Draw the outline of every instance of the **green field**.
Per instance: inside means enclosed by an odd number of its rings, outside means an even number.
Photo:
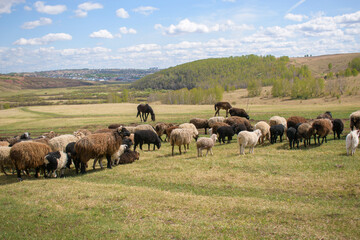
[[[112,169],[88,168],[86,175],[76,175],[73,169],[66,171],[66,179],[37,179],[25,177],[23,182],[17,182],[16,175],[8,176],[0,173],[0,239],[7,239],[286,239],[360,239],[360,150],[352,157],[346,156],[345,136],[349,131],[348,115],[360,106],[349,103],[310,104],[305,102],[298,105],[286,103],[278,105],[250,105],[249,112],[252,124],[260,120],[267,120],[274,115],[285,116],[300,115],[310,119],[325,111],[331,111],[334,117],[344,119],[345,129],[341,140],[333,140],[332,133],[328,138],[328,142],[320,146],[313,145],[305,149],[301,143],[300,149],[290,150],[286,141],[272,145],[267,142],[263,145],[256,146],[254,155],[248,154],[248,148],[245,156],[239,156],[239,147],[234,139],[231,144],[217,145],[213,148],[214,155],[200,158],[196,157],[195,141],[191,144],[189,152],[171,157],[171,146],[164,142],[160,149],[155,151],[140,150],[140,159],[132,164],[117,166]],[[136,117],[136,104],[94,104],[90,105],[66,105],[17,108],[0,111],[0,137],[16,135],[28,131],[35,137],[51,130],[60,133],[69,133],[80,128],[98,129],[106,127],[112,123],[141,123]],[[213,105],[152,105],[156,115],[156,121],[183,123],[194,117],[208,118],[214,115]]]

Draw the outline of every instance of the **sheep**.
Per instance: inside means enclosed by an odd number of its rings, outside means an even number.
[[[304,147],[308,146],[307,145],[307,144],[310,145],[311,139],[311,138],[314,134],[314,129],[312,125],[313,124],[307,123],[302,123],[297,129],[297,139],[300,140],[303,138],[304,138]]]
[[[67,167],[69,169],[71,164],[71,160],[65,152],[61,151],[54,151],[56,152],[51,152],[47,154],[44,158],[44,162],[45,168],[47,171],[47,174],[44,172],[44,177],[49,177],[46,175],[50,174],[50,178],[52,176],[57,177],[56,171],[60,171],[60,178],[64,177],[64,172]]]
[[[13,171],[15,168],[15,167],[10,157],[10,153],[11,147],[6,146],[2,146],[1,148],[0,146],[0,168],[2,172],[6,175],[8,174],[5,172],[5,168],[11,168]]]
[[[236,124],[232,125],[233,130],[235,134],[237,134],[242,131],[246,131],[247,129],[245,125],[241,123],[240,124]]]
[[[297,130],[293,127],[289,127],[286,132],[287,136],[289,140],[289,145],[291,150],[292,149],[295,147],[295,143],[297,143],[297,148],[299,148],[299,142],[297,138]]]
[[[330,111],[326,111],[326,112],[317,116],[317,119],[328,119],[332,120],[332,113]]]
[[[139,152],[135,151],[128,150],[124,152],[120,157],[118,165],[119,164],[126,164],[134,162],[135,160],[139,160],[140,154]]]
[[[43,133],[42,135],[44,138],[51,139],[60,135],[54,132],[55,131],[51,131],[47,133]]]
[[[182,123],[184,124],[180,124],[179,127],[179,128],[184,129],[188,129],[192,134],[192,136],[196,141],[199,135],[199,133],[197,129],[194,124],[190,123]]]
[[[120,156],[128,149],[128,145],[126,144],[122,144],[116,152],[111,155],[111,164],[112,166],[117,165],[119,164]],[[95,169],[96,163],[99,162],[100,168],[103,169],[102,160],[104,157],[105,156],[100,156],[102,157],[95,158],[93,164],[93,169]]]
[[[119,148],[122,143],[122,139],[126,136],[130,135],[129,131],[124,127],[120,127],[112,133],[104,133],[92,134],[84,137],[77,141],[75,145],[75,150],[77,157],[77,161],[75,162],[76,172],[78,172],[79,164],[81,162],[81,173],[86,173],[85,164],[92,158],[97,158],[101,157],[105,155],[107,159],[107,168],[111,168],[111,155],[115,153]]]
[[[211,155],[213,155],[212,148],[215,144],[217,139],[217,135],[216,134],[212,134],[212,135],[210,138],[204,137],[199,138],[196,142],[197,152],[197,156],[200,157],[200,155],[203,156],[202,154],[202,150],[204,149],[208,150],[207,151],[205,156],[208,156],[207,155],[210,150]]]
[[[276,125],[272,125],[270,128],[271,144],[272,144],[276,143],[278,135],[279,137],[280,135],[280,142],[282,142],[282,138],[285,131],[285,128],[283,124],[278,124]]]
[[[229,110],[229,114],[232,116],[236,116],[243,117],[249,120],[250,119],[249,116],[244,109],[238,108],[232,108]]]
[[[284,117],[278,116],[272,116],[269,120],[269,125],[272,126],[273,126],[281,124],[284,126],[284,131],[286,131],[287,127],[287,121]]]
[[[351,130],[354,130],[354,126],[356,129],[360,129],[360,110],[356,111],[350,114],[350,126]]]
[[[254,148],[256,145],[261,135],[261,130],[257,129],[252,132],[248,131],[241,131],[238,135],[238,142],[240,149],[240,155],[245,155],[245,147],[248,146],[250,147],[250,151],[249,152],[253,154],[254,152]]]
[[[112,133],[116,131],[116,129],[102,128],[104,129],[98,129],[93,132],[94,134],[103,133]]]
[[[208,119],[208,124],[211,129],[215,123],[218,122],[224,122],[225,118],[220,116],[216,117],[212,117]]]
[[[343,131],[344,127],[344,124],[341,119],[335,119],[331,122],[333,123],[333,128],[332,128],[334,135],[334,141],[335,139],[335,135],[336,133],[339,140],[340,138],[340,136]]]
[[[166,130],[166,136],[169,141],[171,133],[174,129],[179,128],[179,126],[178,125],[174,125],[176,126],[168,127]]]
[[[332,129],[332,124],[330,120],[328,119],[316,119],[312,124],[313,127],[315,131],[315,134],[318,135],[318,143],[319,145],[323,143],[324,141],[327,142],[327,139],[326,138]],[[314,134],[315,143],[316,145],[316,137]],[[320,137],[322,138],[322,142],[320,144]]]
[[[207,130],[209,127],[209,123],[208,119],[195,118],[191,118],[189,122],[193,124],[194,124],[197,129],[201,129],[203,128],[205,132],[205,134],[207,134]]]
[[[246,127],[248,132],[249,131],[253,131],[253,127],[251,126],[250,121],[245,118],[236,116],[231,116],[233,117],[229,117],[224,120],[224,122],[230,125],[231,126],[235,124],[244,124]]]
[[[12,138],[8,139],[9,145],[11,147],[15,145],[15,144],[25,140],[29,140],[31,139],[30,134],[31,133],[26,132],[21,135],[15,136]]]
[[[75,145],[76,142],[70,142],[72,143],[68,143],[65,149],[65,153],[68,155],[68,159],[71,161],[75,161],[74,162],[76,161],[74,160],[76,156]]]
[[[307,122],[305,121],[307,120],[303,117],[299,116],[292,116],[288,118],[287,121],[287,126],[288,128],[293,127],[295,128],[296,124],[301,123]]]
[[[10,143],[7,141],[0,141],[0,146],[3,147],[8,147]]]
[[[52,152],[61,151],[65,151],[66,146],[71,142],[75,142],[85,136],[84,135],[84,134],[80,132],[79,132],[75,134],[77,135],[67,134],[61,135],[53,138],[49,140],[49,146],[51,147],[52,151]]]
[[[73,133],[75,136],[76,136],[81,133],[85,136],[92,134],[90,130],[86,129],[79,129]]]
[[[229,138],[228,139],[227,144],[228,142],[229,144],[232,139],[232,137],[235,133],[232,127],[230,126],[222,126],[217,129],[217,133],[219,134],[219,141],[221,145],[221,142],[225,143],[225,137]],[[214,136],[214,133],[213,134]]]
[[[264,121],[259,121],[259,122],[255,124],[254,128],[256,129],[260,129],[262,134],[261,137],[260,139],[259,137],[259,143],[264,143],[264,141],[265,137],[269,142],[270,140],[270,125]]]
[[[211,131],[211,135],[209,130],[210,137],[212,134],[217,134],[217,132],[218,128],[219,128],[223,126],[230,126],[229,124],[222,122],[218,122],[214,124]]]
[[[346,137],[346,143],[347,155],[349,155],[351,149],[351,155],[353,156],[355,153],[355,151],[359,143],[359,140],[360,130],[352,130]]]
[[[145,144],[143,143],[148,144],[148,149],[150,152],[150,144],[154,144],[153,150],[155,150],[155,145],[159,150],[161,146],[161,141],[158,135],[152,131],[150,130],[139,130],[135,132],[134,137],[134,142],[135,140],[134,147],[134,152],[136,149],[137,145],[141,144],[140,145],[140,149],[142,150],[142,145]]]
[[[193,133],[192,131],[188,129],[183,129],[179,128],[173,130],[170,135],[170,143],[172,147],[172,157],[174,154],[174,147],[175,145],[179,146],[179,150],[180,154],[182,154],[181,149],[181,145],[184,145],[184,150],[186,153],[186,144],[188,147],[190,143],[192,138],[193,138]]]
[[[169,127],[173,126],[173,124],[171,123],[166,123],[160,122],[155,125],[155,130],[161,141],[163,141],[161,137],[162,135],[166,133],[166,129]],[[164,141],[168,140],[167,139],[167,136],[166,136]]]
[[[44,164],[44,159],[45,155],[51,152],[51,148],[46,144],[28,141],[29,142],[21,142],[13,146],[10,151],[10,156],[15,166],[17,173],[18,180],[22,182],[21,170],[26,170],[30,168],[35,168],[36,173],[34,174],[37,179],[39,172],[40,168],[43,168]]]

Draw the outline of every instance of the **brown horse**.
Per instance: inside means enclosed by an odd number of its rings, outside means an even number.
[[[137,113],[136,117],[140,116],[141,121],[144,120],[142,121],[146,122],[149,114],[151,114],[151,120],[154,121],[155,121],[155,115],[152,108],[147,104],[139,104],[137,107],[138,112]]]
[[[226,117],[228,117],[228,113],[229,109],[233,108],[232,107],[230,103],[228,102],[218,102],[214,105],[215,111],[215,115],[213,116],[219,115],[220,108],[221,109],[227,110],[226,111]]]

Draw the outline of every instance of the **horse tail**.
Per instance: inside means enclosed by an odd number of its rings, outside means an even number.
[[[215,112],[217,109],[217,104],[214,104]]]
[[[140,114],[140,110],[139,109],[136,116],[137,118]]]

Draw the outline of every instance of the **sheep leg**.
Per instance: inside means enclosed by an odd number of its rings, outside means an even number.
[[[212,156],[213,155],[212,148],[210,148],[210,152]]]
[[[37,178],[39,178],[39,170],[40,170],[38,166],[36,169],[35,167],[35,173],[34,177]]]
[[[205,129],[205,134],[207,134],[207,128],[203,128]]]
[[[154,152],[155,150],[155,145],[154,143],[153,150]],[[150,145],[149,143],[148,149],[150,152]]]
[[[228,109],[226,109],[226,117],[228,117]]]
[[[174,156],[174,145],[172,145],[172,156]]]
[[[111,155],[106,155],[107,161],[107,167],[108,169],[112,169],[111,160]]]
[[[197,157],[200,157],[200,148],[197,148]]]
[[[17,173],[18,181],[22,181],[23,180],[21,176],[21,170],[16,169]]]
[[[1,166],[1,170],[6,176],[7,174],[5,171],[4,166]]]
[[[95,166],[98,160],[98,158],[95,158],[93,164],[93,168],[95,171]],[[101,164],[100,165],[101,167]]]
[[[81,165],[80,168],[81,168],[80,172],[83,174],[87,173],[86,172],[86,170],[85,163],[81,162],[80,165]]]
[[[179,149],[180,155],[182,154],[181,149],[181,145],[179,145]],[[185,151],[186,153],[186,149],[185,147]]]
[[[66,169],[60,169],[60,178],[64,178],[66,176],[64,174],[65,170]]]

